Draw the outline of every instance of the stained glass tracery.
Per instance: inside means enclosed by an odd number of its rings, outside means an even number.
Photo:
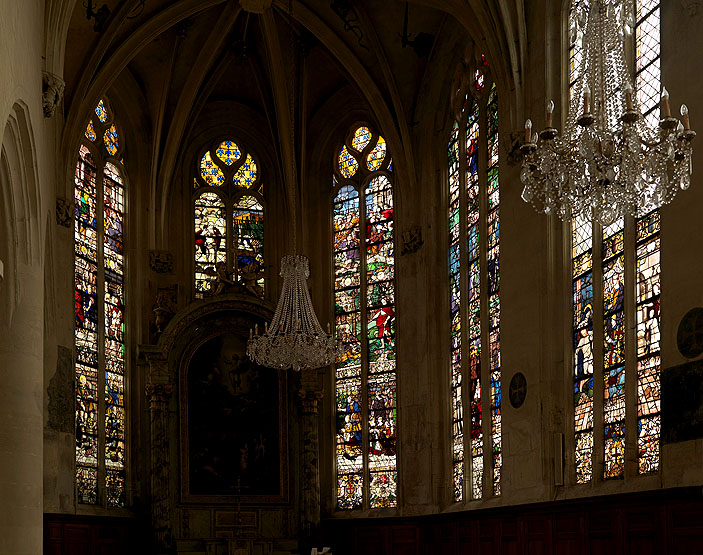
[[[77,502],[85,504],[97,504],[101,498],[100,492],[104,491],[104,503],[109,507],[125,506],[125,465],[126,419],[124,393],[125,385],[125,312],[124,223],[125,199],[122,172],[115,163],[99,161],[116,155],[120,148],[116,125],[107,123],[111,118],[105,101],[101,100],[94,110],[98,120],[90,120],[85,137],[92,142],[103,132],[104,141],[97,160],[85,144],[80,147],[74,182],[75,216],[74,220],[75,272],[74,306],[75,320],[74,342],[76,353],[75,375],[76,423],[76,482]]]
[[[448,149],[449,173],[449,271],[450,283],[452,427],[453,487],[454,500],[481,499],[485,494],[485,474],[490,477],[488,489],[494,496],[501,494],[502,444],[502,387],[500,341],[500,256],[498,104],[495,85],[487,82],[482,71],[477,71],[474,78],[478,96],[469,95],[466,100],[461,121],[453,126]],[[486,398],[488,411],[483,413]],[[461,215],[465,209],[465,220]]]
[[[227,138],[201,157],[198,167],[197,176],[193,179],[194,195],[194,263],[195,295],[200,298],[215,292],[215,287],[236,286],[243,293],[262,297],[265,283],[263,188],[256,159],[242,144]]]
[[[378,172],[386,162],[385,141],[365,126],[360,126],[353,135],[350,149],[346,145],[340,150],[334,183],[337,188],[333,204],[335,330],[345,349],[336,362],[336,434],[337,508],[348,509],[394,507],[397,503],[396,430],[395,287],[393,220],[394,216],[393,191],[390,172]],[[368,156],[375,162],[363,165],[359,155],[375,138],[376,145]],[[369,417],[364,420],[365,409]]]
[[[233,140],[224,140],[218,147],[216,151],[217,157],[227,165],[230,166],[241,158],[241,152],[239,147]]]

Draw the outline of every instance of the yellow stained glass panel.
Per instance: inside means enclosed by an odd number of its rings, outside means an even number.
[[[378,141],[376,145],[371,152],[367,155],[367,166],[370,171],[378,170],[381,166],[385,158],[387,150],[387,147],[385,139],[379,135]]]
[[[225,178],[221,170],[212,159],[209,150],[203,157],[201,161],[200,168],[201,176],[206,183],[211,186],[220,186],[224,184]]]
[[[362,126],[357,129],[352,140],[352,147],[359,152],[362,152],[364,148],[368,145],[371,139],[371,132],[368,127]]]
[[[358,163],[355,158],[351,155],[345,144],[340,152],[339,157],[339,169],[342,174],[345,178],[349,178],[353,177],[356,173],[358,169]]]
[[[106,108],[102,99],[101,99],[95,108],[95,112],[100,122],[105,123],[108,118],[108,113]]]
[[[105,132],[103,138],[106,149],[111,156],[115,156],[119,147],[119,141],[118,134],[116,128],[113,123]]]
[[[96,137],[96,135],[93,122],[91,119],[88,124],[85,132],[85,136],[88,140],[93,141],[95,141]]]
[[[258,173],[258,169],[256,163],[248,153],[244,164],[238,169],[233,178],[233,181],[236,186],[244,188],[251,188],[257,179]]]
[[[219,145],[216,151],[217,157],[229,166],[241,158],[241,151],[238,145],[234,141],[226,140]]]

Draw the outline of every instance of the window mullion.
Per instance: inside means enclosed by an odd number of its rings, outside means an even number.
[[[98,303],[97,333],[98,343],[98,379],[97,388],[98,418],[97,473],[97,495],[98,505],[105,506],[106,502],[106,495],[105,480],[106,476],[105,461],[105,448],[106,444],[105,429],[106,406],[105,399],[105,336],[105,282],[104,227],[104,181],[105,177],[104,166],[102,161],[96,171],[96,219],[97,231],[96,235],[97,249],[97,288],[96,295]]]
[[[600,225],[593,224],[593,301],[594,307],[593,330],[593,355],[594,359],[593,372],[594,383],[593,388],[593,447],[592,462],[593,468],[592,483],[602,482],[604,465],[604,342],[604,320],[602,243],[603,231]]]

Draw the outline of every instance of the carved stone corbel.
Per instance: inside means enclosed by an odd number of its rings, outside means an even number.
[[[42,84],[43,92],[42,96],[43,108],[44,117],[50,118],[54,115],[56,108],[62,97],[65,89],[65,81],[60,77],[50,72],[42,71]]]
[[[60,197],[56,197],[56,221],[58,225],[68,228],[72,226],[74,207],[73,201]]]

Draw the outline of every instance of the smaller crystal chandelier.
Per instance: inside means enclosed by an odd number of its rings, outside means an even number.
[[[332,363],[341,352],[341,344],[330,334],[329,323],[327,334],[323,331],[315,314],[307,287],[307,279],[309,275],[309,263],[307,257],[300,255],[289,255],[282,258],[281,275],[283,279],[282,292],[270,328],[267,324],[263,335],[259,335],[257,326],[255,335],[251,332],[247,350],[248,356],[255,362],[264,366],[279,369],[292,369],[298,371],[305,369],[324,367]]]
[[[552,115],[555,105],[551,100],[547,105],[546,128],[537,135],[532,133],[532,122],[528,119],[525,125],[525,142],[521,148],[523,156],[521,179],[524,186],[522,198],[547,215],[555,214],[562,220],[578,219],[593,220],[603,225],[609,225],[622,216],[641,216],[662,205],[671,202],[679,188],[686,190],[690,185],[692,141],[696,134],[690,127],[688,107],[681,105],[681,121],[671,116],[668,92],[663,88],[661,99],[661,119],[656,129],[651,128],[641,114],[634,94],[624,54],[625,37],[632,29],[632,17],[622,0],[581,0],[575,3],[575,24],[584,26],[582,62],[576,68],[577,73],[564,132],[560,135],[553,126]]]

